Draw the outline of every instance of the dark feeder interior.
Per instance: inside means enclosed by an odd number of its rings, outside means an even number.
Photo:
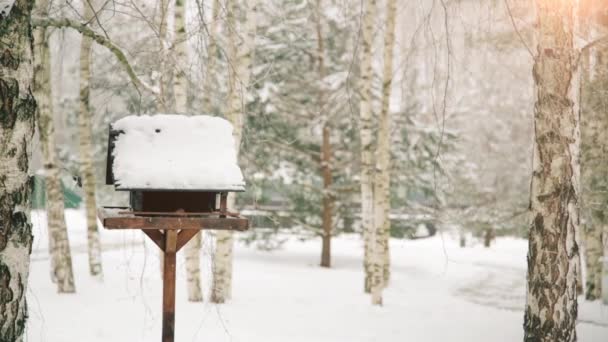
[[[110,125],[108,144],[106,178],[106,185],[114,185],[117,191],[129,191],[129,200],[130,208],[103,207],[98,210],[98,215],[105,229],[140,229],[160,248],[164,255],[163,266],[163,311],[162,342],[173,342],[175,331],[175,297],[176,253],[192,238],[202,230],[230,230],[243,231],[249,229],[249,221],[236,213],[227,212],[227,193],[236,190],[224,189],[134,189],[121,187],[115,178],[113,172],[115,142],[123,131],[113,130]],[[156,133],[160,133],[160,129],[156,129]]]

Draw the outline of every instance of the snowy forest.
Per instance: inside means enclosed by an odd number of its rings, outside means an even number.
[[[0,0],[0,342],[150,341],[335,342],[451,341],[608,342],[608,0]]]

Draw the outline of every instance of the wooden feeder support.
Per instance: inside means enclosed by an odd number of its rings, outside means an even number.
[[[131,211],[125,207],[103,207],[98,210],[98,215],[105,229],[139,229],[149,237],[164,253],[163,278],[163,311],[162,342],[174,342],[175,328],[175,303],[176,281],[176,254],[183,246],[201,230],[230,230],[243,231],[248,229],[249,224],[247,219],[241,217],[237,214],[226,211],[226,205],[227,193],[223,192],[220,195],[220,211],[194,213],[181,210],[174,212],[145,212]]]

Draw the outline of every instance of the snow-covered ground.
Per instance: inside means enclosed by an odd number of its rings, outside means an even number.
[[[240,245],[236,245],[233,298],[228,304],[187,303],[183,259],[178,266],[176,341],[292,342],[393,341],[521,341],[525,290],[525,267],[526,241],[500,238],[490,250],[478,245],[461,249],[450,236],[413,241],[391,240],[393,281],[385,292],[383,307],[371,307],[369,296],[362,294],[363,276],[361,264],[362,243],[358,235],[336,237],[333,243],[333,269],[318,268],[320,241],[290,241],[280,251],[264,252]],[[141,232],[102,231],[104,279],[98,282],[88,275],[84,218],[83,212],[67,210],[67,215],[75,267],[77,295],[58,295],[50,279],[44,212],[32,212],[35,238],[28,293],[29,315],[27,341],[54,342],[128,342],[160,340],[161,312],[161,285],[157,248],[145,240]],[[608,342],[608,307],[595,302],[586,304],[580,297],[578,333],[581,342]],[[210,240],[205,238],[204,270],[208,277]]]

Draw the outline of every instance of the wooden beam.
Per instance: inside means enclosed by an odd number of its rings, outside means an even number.
[[[142,232],[146,234],[163,252],[165,249],[165,240],[164,235],[161,231],[157,230],[142,230]]]
[[[175,290],[176,268],[176,261],[177,241],[178,231],[174,230],[165,230],[164,236],[165,238],[165,247],[163,281],[163,317],[162,338],[162,342],[174,342],[175,326]]]
[[[171,230],[178,230],[191,229],[200,230],[204,229],[223,230],[231,230],[244,231],[249,228],[248,220],[243,218],[232,218],[228,217],[224,218],[188,217],[160,217],[128,216],[120,215],[115,217],[106,217],[102,220],[103,226],[107,229],[149,229],[156,230],[160,229]]]
[[[177,240],[177,246],[176,248],[178,252],[188,241],[189,241],[195,236],[201,232],[198,230],[181,230],[178,235]]]

